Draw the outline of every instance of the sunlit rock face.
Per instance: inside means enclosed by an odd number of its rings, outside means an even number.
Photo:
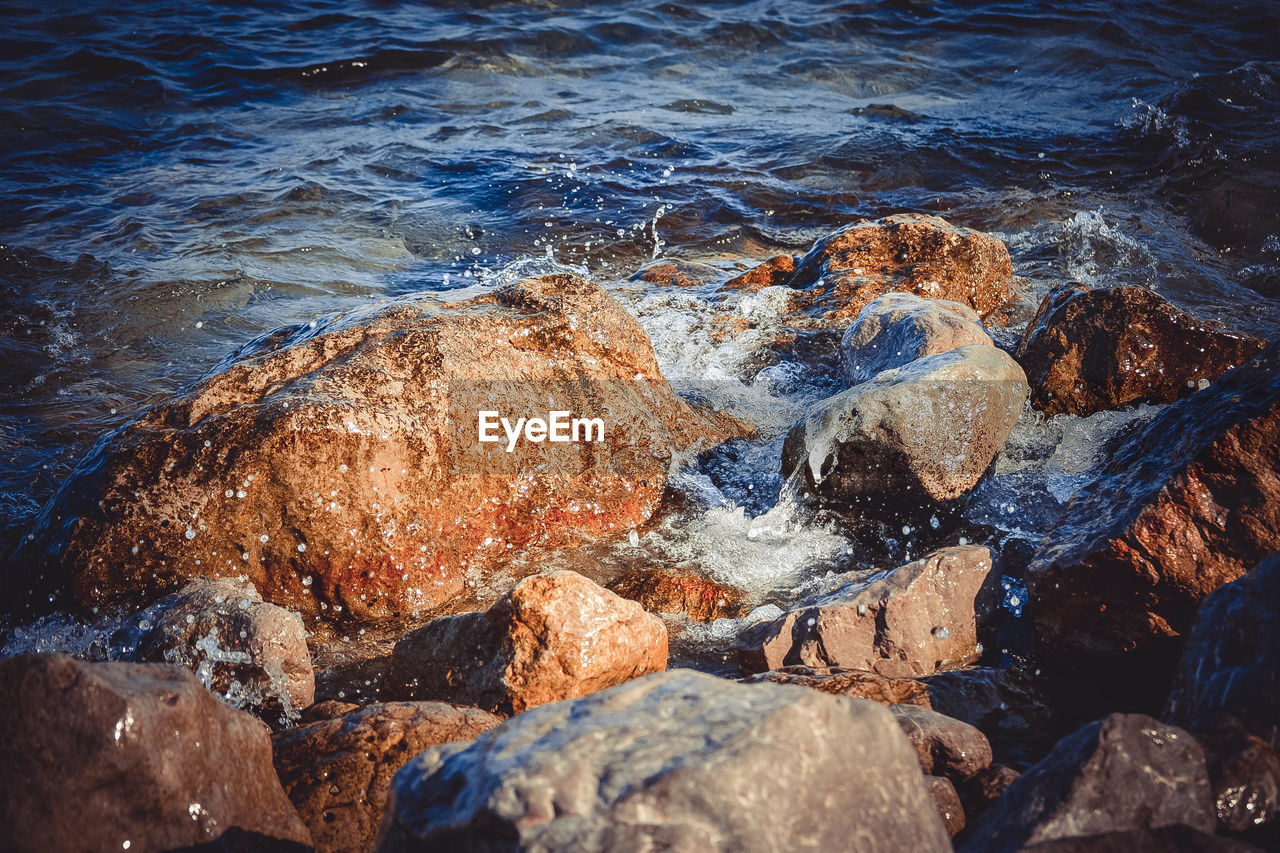
[[[841,357],[845,376],[851,384],[868,381],[885,370],[904,366],[917,359],[970,345],[994,346],[976,312],[964,305],[946,300],[924,298],[908,293],[890,293],[876,298],[862,309],[841,339]]]
[[[327,617],[369,619],[432,611],[523,547],[564,545],[625,534],[650,516],[661,497],[673,452],[742,430],[736,421],[704,415],[675,394],[660,373],[649,341],[639,324],[601,288],[579,277],[555,275],[520,281],[462,304],[448,305],[415,296],[274,333],[252,344],[217,372],[102,442],[51,503],[21,558],[32,567],[32,584],[43,592],[71,576],[76,601],[85,606],[147,598],[196,576],[237,576],[254,583],[267,601]],[[479,443],[478,412],[493,411],[508,419],[546,417],[552,409],[603,421],[603,439],[573,442]]]

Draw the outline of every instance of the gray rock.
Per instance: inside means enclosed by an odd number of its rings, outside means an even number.
[[[979,315],[970,307],[953,301],[923,298],[913,294],[894,292],[877,297],[863,308],[841,340],[841,356],[846,378],[853,384],[868,381],[885,370],[902,367],[919,358],[948,351],[969,345],[994,345],[982,326]]]
[[[958,781],[968,780],[991,765],[992,751],[986,736],[975,727],[932,710],[913,705],[894,705],[889,708],[918,754],[923,772],[929,775],[942,776]]]
[[[474,743],[437,746],[418,756],[398,773],[377,849],[383,853],[422,849],[576,851],[660,849],[714,851],[839,850],[866,851],[949,851],[951,846],[912,750],[891,714],[881,705],[787,686],[740,684],[689,671],[675,671],[643,678],[589,697],[535,708],[480,736]]]
[[[1153,829],[1139,829],[1110,832],[1086,836],[1076,836],[1038,843],[1022,849],[1023,853],[1262,853],[1261,849],[1246,842],[1214,835],[1182,825],[1170,825]]]
[[[1054,729],[1057,719],[1054,702],[1046,690],[1046,681],[1015,670],[978,667],[938,673],[920,678],[927,689],[933,709],[952,718],[971,724],[990,736],[1035,736]]]

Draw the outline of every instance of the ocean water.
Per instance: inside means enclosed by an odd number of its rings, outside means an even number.
[[[203,374],[263,331],[413,291],[468,293],[525,275],[568,267],[609,285],[647,328],[672,383],[719,378],[719,404],[763,424],[760,442],[685,470],[675,485],[686,497],[640,538],[594,555],[612,567],[648,561],[697,568],[751,590],[759,604],[820,590],[840,571],[925,548],[930,530],[893,532],[879,554],[778,498],[780,435],[806,404],[832,391],[828,366],[797,355],[761,366],[755,358],[780,307],[767,292],[715,307],[698,294],[626,281],[639,266],[660,255],[732,265],[806,248],[818,237],[854,219],[915,210],[995,233],[1008,244],[1028,307],[1059,281],[1148,285],[1196,315],[1274,339],[1280,322],[1280,11],[1275,2],[975,2],[791,3],[381,2],[62,3],[15,0],[0,20],[0,552],[10,553],[39,509],[97,438]],[[1095,466],[1101,441],[1148,411],[1083,418],[1024,416],[1005,454],[965,511],[970,523],[1031,543]],[[714,309],[750,318],[751,332],[719,342],[700,334]]]

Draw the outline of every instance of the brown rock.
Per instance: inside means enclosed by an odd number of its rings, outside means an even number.
[[[993,803],[999,799],[1007,789],[1020,775],[1017,770],[1002,764],[993,764],[962,783],[957,789],[967,815],[980,816]]]
[[[746,595],[740,590],[701,576],[675,573],[660,569],[644,569],[626,573],[609,584],[608,588],[621,597],[638,602],[647,612],[668,614],[685,613],[695,621],[708,622],[721,618],[740,616],[746,607]]]
[[[91,850],[161,851],[211,841],[234,827],[275,839],[310,844],[307,829],[286,797],[272,767],[269,732],[261,722],[216,700],[185,667],[164,664],[84,663],[63,655],[26,655],[0,660],[0,732],[0,848],[9,851]]]
[[[780,255],[771,258],[727,281],[719,290],[741,290],[754,293],[767,287],[785,285],[793,276],[796,269],[795,258],[789,255]]]
[[[926,776],[926,783],[937,806],[939,814],[950,836],[954,837],[965,828],[966,820],[964,809],[953,783],[949,779],[939,776]]]
[[[360,706],[355,703],[338,700],[325,700],[314,704],[305,709],[302,713],[299,721],[301,726],[333,719],[344,715],[352,711],[359,710]]]
[[[927,689],[919,680],[908,678],[890,678],[870,671],[846,669],[837,667],[814,667],[795,665],[756,674],[743,679],[744,683],[767,683],[800,685],[831,694],[870,700],[886,705],[913,705],[925,708],[931,707]]]
[[[911,677],[972,663],[980,657],[979,633],[985,630],[999,609],[998,578],[993,551],[983,546],[960,546],[941,549],[919,560],[867,579],[851,582],[820,600],[816,605],[747,628],[738,638],[739,660],[745,672],[755,673],[795,664],[865,669],[893,677]]]
[[[846,378],[853,384],[870,380],[885,370],[902,367],[917,359],[971,345],[994,346],[975,311],[967,306],[945,300],[922,298],[909,293],[895,293],[881,295],[863,307],[841,339],[841,355]]]
[[[555,275],[525,280],[452,306],[418,295],[277,332],[251,345],[229,366],[147,413],[95,450],[47,508],[22,558],[50,584],[73,573],[76,600],[85,606],[154,595],[196,576],[245,576],[268,600],[305,613],[360,620],[431,611],[461,592],[468,573],[488,571],[521,549],[616,536],[645,521],[661,499],[671,452],[744,428],[730,418],[705,416],[678,397],[661,376],[650,342],[636,320],[599,286],[573,276]],[[511,419],[548,416],[551,409],[605,421],[605,440],[586,443],[519,442],[511,453],[504,443],[479,443],[478,414],[483,409]]]
[[[717,268],[709,265],[685,260],[663,258],[647,264],[631,276],[632,280],[655,284],[685,288],[700,287],[718,281],[725,275]]]
[[[414,756],[429,747],[448,742],[470,740],[499,723],[500,719],[476,708],[459,708],[439,702],[401,702],[368,706],[332,719],[278,733],[273,737],[274,763],[285,791],[308,826],[318,851],[356,851],[372,849],[386,806],[392,775]]]
[[[667,668],[668,644],[666,626],[635,602],[624,599],[573,572],[562,571],[526,578],[488,611],[440,618],[405,636],[396,645],[392,660],[392,682],[413,699],[440,699],[478,706],[501,713],[518,713],[540,704],[583,696]]]
[[[974,726],[989,736],[1035,737],[1054,730],[1057,719],[1058,696],[1049,694],[1045,681],[1015,670],[980,667],[943,672],[922,677],[920,681],[928,691],[932,708],[941,713]]]
[[[1092,666],[1107,660],[1138,680],[1157,663],[1171,657],[1202,600],[1214,589],[1239,577],[1266,555],[1280,548],[1280,345],[1274,345],[1247,364],[1228,373],[1207,390],[1172,405],[1115,445],[1107,470],[1071,500],[1057,524],[1047,533],[1026,572],[1030,608],[1042,657],[1059,662]]]
[[[969,779],[990,766],[992,759],[992,751],[986,736],[975,727],[932,710],[913,705],[894,705],[890,710],[917,752],[924,772],[928,775],[944,776],[958,782]]]
[[[1016,356],[1030,379],[1032,405],[1050,414],[1069,413],[1082,416],[1139,403],[1168,403],[1196,392],[1202,383],[1213,381],[1226,371],[1249,360],[1266,346],[1266,342],[1179,311],[1156,293],[1138,286],[1092,290],[1080,284],[1063,284],[1048,293],[1026,330]]]
[[[1266,741],[1247,732],[1233,722],[1208,733],[1195,733],[1206,752],[1208,769],[1220,831],[1243,833],[1269,823],[1274,835],[1280,808],[1280,757]]]

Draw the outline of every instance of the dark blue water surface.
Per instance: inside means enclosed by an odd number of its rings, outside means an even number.
[[[925,210],[1003,236],[1031,298],[1062,279],[1148,284],[1199,315],[1273,337],[1280,320],[1280,4],[1273,2],[930,2],[840,3],[469,2],[404,5],[387,2],[7,3],[0,17],[0,362],[0,546],[5,552],[94,438],[189,381],[264,330],[360,302],[416,290],[461,288],[516,262],[552,257],[604,280],[623,278],[657,253],[704,260],[804,250],[816,236],[856,217]]]

